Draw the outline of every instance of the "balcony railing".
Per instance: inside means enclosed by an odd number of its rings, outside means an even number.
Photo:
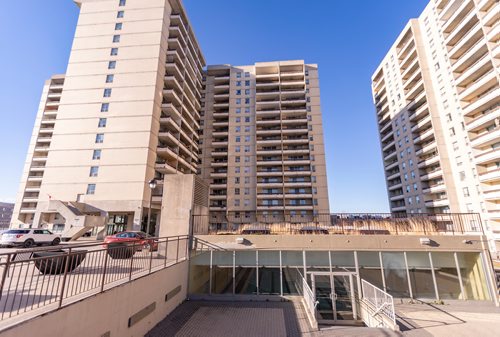
[[[290,213],[290,211],[273,213],[272,211],[231,211],[229,212],[212,212],[208,215],[192,215],[192,222],[195,234],[280,234],[329,234],[352,235],[371,235],[375,234],[386,235],[461,235],[465,234],[484,235],[480,215],[476,213],[422,213],[418,214],[362,213],[348,214],[344,213],[326,214],[308,214]]]

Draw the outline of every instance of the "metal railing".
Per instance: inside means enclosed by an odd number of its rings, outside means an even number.
[[[9,253],[0,254],[0,322],[19,315],[31,313],[37,315],[56,309],[71,303],[107,290],[122,284],[166,268],[188,259],[189,255],[189,236],[173,236],[175,237],[152,238],[143,243],[137,242],[104,243],[80,244],[64,244],[54,247],[49,247],[34,249],[22,249]]]
[[[308,284],[306,279],[302,276],[302,294],[305,306],[309,313],[312,320],[313,320],[314,324],[317,324],[316,319],[316,307],[317,303],[315,299],[315,296],[312,290]]]
[[[483,235],[483,230],[480,215],[476,213],[465,213],[415,214],[367,213],[344,214],[346,213],[308,215],[292,214],[275,214],[271,211],[266,212],[254,211],[213,211],[208,214],[192,216],[193,234],[333,234],[356,235],[382,234],[391,235],[427,235],[444,234],[453,235],[470,234]]]
[[[379,315],[383,315],[392,322],[395,327],[396,323],[396,319],[393,297],[379,288],[366,281],[362,279],[361,282],[362,286],[363,300],[371,306],[374,312],[372,315],[374,316]]]

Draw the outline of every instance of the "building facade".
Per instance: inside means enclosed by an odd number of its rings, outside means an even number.
[[[1,203],[0,201],[0,229],[4,229],[9,228],[10,223],[13,212],[14,204],[10,203]]]
[[[65,76],[56,76],[46,83],[23,175],[12,226],[23,224],[50,228],[54,225],[63,226],[67,222],[90,224],[98,228],[109,224],[112,231],[143,228],[151,193],[161,194],[163,173],[197,173],[198,151],[197,146],[202,78],[202,71],[205,61],[180,1],[146,0],[82,0],[76,2],[81,10]],[[156,190],[151,190],[147,183],[155,177],[160,183]],[[161,206],[157,199],[153,206],[153,223]]]
[[[376,109],[385,174],[391,211],[397,213],[462,213],[479,212],[490,238],[490,248],[494,249],[494,239],[500,239],[500,79],[499,64],[500,50],[498,42],[500,37],[499,24],[500,5],[497,1],[453,0],[432,0],[417,19],[412,19],[403,30],[372,77],[372,88]]]
[[[201,120],[203,133],[201,140],[202,157],[201,176],[210,186],[210,210],[214,212],[257,212],[277,217],[292,216],[304,216],[329,212],[328,198],[318,73],[317,65],[306,64],[302,61],[280,61],[244,66],[221,65],[208,67],[206,74],[203,116]]]
[[[76,0],[81,10],[66,73],[52,77],[45,85],[28,153],[12,222],[12,227],[27,226],[49,228],[73,239],[92,229],[92,234],[110,233],[127,229],[141,230],[150,229],[151,234],[158,234],[161,215],[164,176],[168,174],[199,174],[210,186],[210,211],[253,211],[278,216],[288,215],[301,217],[329,212],[317,66],[298,61],[260,63],[250,66],[205,66],[205,61],[181,2],[177,0]],[[157,187],[150,187],[149,181],[155,179]]]

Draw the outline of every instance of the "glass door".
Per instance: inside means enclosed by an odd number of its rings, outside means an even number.
[[[354,281],[352,273],[322,272],[316,272],[311,274],[312,287],[315,296],[317,320],[319,324],[350,324],[357,321],[357,315],[355,305]]]
[[[329,323],[333,323],[335,319],[333,295],[332,286],[332,279],[330,274],[312,274],[313,285],[313,289],[317,305],[316,306],[316,311],[318,323],[328,324]]]

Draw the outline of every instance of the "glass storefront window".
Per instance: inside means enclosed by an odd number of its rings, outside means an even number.
[[[436,298],[435,294],[434,285],[430,264],[429,255],[427,252],[407,252],[407,256],[408,266],[410,277],[410,281],[414,298],[432,299]]]
[[[332,271],[344,271],[348,270],[351,271],[355,271],[355,267],[354,252],[352,251],[330,251],[331,257]]]
[[[233,294],[233,251],[213,251],[212,260],[212,278],[211,282],[212,288],[211,290],[213,294]]]
[[[235,260],[235,294],[257,294],[257,279],[256,256],[256,251],[236,251]]]
[[[329,251],[306,251],[306,260],[307,272],[316,271],[330,271],[330,266]]]
[[[470,300],[490,300],[490,296],[486,284],[486,277],[485,279],[483,264],[481,260],[481,255],[478,253],[457,253],[457,257],[466,298]]]
[[[363,252],[357,252],[358,257],[359,273],[361,278],[381,289],[383,289],[383,285],[382,276],[380,265],[380,260],[378,251],[369,252],[365,251]]]
[[[280,264],[279,251],[258,251],[258,263],[259,269],[258,273],[259,277],[259,294],[277,295],[281,294],[280,277]]]
[[[209,294],[210,274],[210,252],[205,252],[192,257],[190,261],[189,288],[189,293],[194,294]]]
[[[404,254],[399,252],[382,252],[382,260],[384,271],[384,275],[386,287],[386,291],[390,294],[396,297],[403,297],[407,298],[410,297],[408,283],[406,268],[406,264],[404,258]]]
[[[289,294],[296,295],[300,293],[299,291],[302,284],[301,275],[303,271],[303,251],[281,251],[282,258],[283,288],[283,294]]]
[[[440,299],[458,299],[462,298],[458,273],[456,266],[454,255],[453,253],[437,252],[432,252],[432,258],[438,291]]]

